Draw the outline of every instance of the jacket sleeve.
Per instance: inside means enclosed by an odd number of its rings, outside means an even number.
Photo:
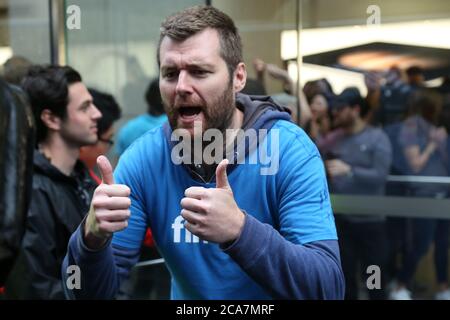
[[[64,295],[60,280],[60,261],[56,258],[57,245],[55,242],[56,237],[55,232],[56,231],[53,208],[48,204],[51,203],[47,197],[46,193],[40,190],[34,190],[29,209],[27,219],[26,229],[22,244],[22,250],[20,259],[23,259],[26,266],[27,288],[26,297],[37,299],[63,299]]]
[[[239,239],[232,245],[224,250],[240,265],[242,269],[276,299],[344,299],[344,281],[340,263],[338,242],[334,240],[315,241],[304,245],[291,243],[285,239],[271,226],[260,222],[250,215],[246,215],[246,223]]]
[[[323,164],[316,148],[307,138],[297,137],[284,151],[280,149],[280,163],[276,186],[276,208],[273,213],[275,225],[263,224],[248,213],[240,237],[225,250],[247,273],[251,277],[276,299],[344,299],[344,279],[341,267],[336,231],[331,207]]]
[[[31,196],[34,140],[34,124],[32,110],[22,91],[14,86],[10,86],[0,79],[0,287],[2,286],[13,266],[20,249],[25,230],[26,217]]]
[[[114,299],[117,294],[124,279],[128,278],[131,268],[138,262],[140,250],[124,248],[114,245],[110,241],[101,250],[93,251],[86,247],[83,241],[82,234],[84,227],[84,220],[71,237],[68,246],[68,251],[62,265],[63,284],[66,298],[71,299]],[[79,268],[81,279],[79,288],[70,285],[72,281],[71,274],[66,272],[69,266],[76,266]]]
[[[123,281],[129,277],[130,270],[138,261],[147,225],[146,217],[141,196],[144,192],[140,182],[140,175],[142,171],[138,161],[126,152],[120,159],[114,173],[115,182],[130,186],[131,192],[131,215],[126,229],[114,233],[113,240],[106,244],[102,249],[94,251],[89,249],[83,241],[84,220],[69,240],[68,249],[63,265],[63,278],[65,291],[67,298],[88,299],[111,299],[115,298]],[[81,275],[81,289],[69,289],[66,281],[70,281],[70,274],[66,274],[64,270],[71,265],[75,265],[79,267]],[[132,246],[123,245],[124,243],[128,244],[132,243]]]

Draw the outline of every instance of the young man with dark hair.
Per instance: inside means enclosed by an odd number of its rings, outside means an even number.
[[[81,221],[88,210],[95,184],[90,177],[84,165],[78,160],[80,147],[97,142],[97,121],[101,116],[84,84],[79,73],[70,67],[50,66],[36,66],[31,69],[21,84],[29,98],[35,118],[37,130],[37,148],[34,152],[34,166],[32,195],[27,217],[27,225],[18,260],[6,284],[6,294],[8,298],[31,299],[64,299],[63,288],[61,281],[61,264],[65,254],[70,235]]]
[[[80,298],[113,298],[136,262],[147,225],[151,226],[157,246],[172,275],[172,299],[341,299],[344,291],[337,238],[322,161],[316,148],[301,129],[290,121],[289,114],[267,97],[260,99],[240,94],[246,82],[246,68],[243,62],[241,40],[233,21],[221,11],[209,6],[197,6],[185,10],[163,21],[158,51],[161,95],[168,115],[168,124],[147,133],[133,144],[122,156],[113,176],[111,167],[106,158],[97,159],[104,182],[96,189],[88,217],[71,238],[64,266],[75,264],[80,267],[83,277],[81,290],[67,290],[68,296]],[[268,146],[272,157],[269,161],[249,162],[258,153],[263,156]],[[214,159],[204,156],[211,145],[215,146]],[[257,133],[261,135],[244,138],[241,134]],[[200,150],[194,144],[200,139]],[[179,146],[187,148],[177,153]],[[194,149],[189,148],[193,138]]]

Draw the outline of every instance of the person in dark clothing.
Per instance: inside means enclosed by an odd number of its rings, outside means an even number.
[[[37,132],[36,149],[34,153],[34,168],[31,201],[27,216],[26,228],[18,259],[6,283],[6,297],[12,299],[64,299],[61,281],[61,265],[70,235],[81,221],[88,210],[95,184],[90,177],[86,168],[78,159],[80,147],[97,142],[97,121],[101,116],[84,84],[79,73],[70,67],[50,66],[37,66],[32,68],[22,82],[23,89],[28,94],[36,122]]]
[[[31,192],[32,163],[34,144],[34,132],[35,128],[31,108],[24,93],[17,87],[11,86],[0,80],[0,287],[2,287],[14,263],[20,248],[21,242],[25,229],[25,223]]]
[[[330,179],[330,190],[336,194],[367,195],[383,195],[392,157],[392,151],[390,142],[387,136],[381,129],[370,126],[363,119],[368,109],[367,105],[361,96],[357,88],[346,88],[337,98],[333,105],[334,124],[338,129],[330,134],[336,137],[333,143],[328,146],[328,150],[322,149],[323,154],[329,158],[325,163]],[[342,261],[346,284],[346,291],[345,298],[351,300],[358,299],[359,295],[358,283],[362,276],[367,279],[366,269],[370,266],[377,266],[383,271],[385,267],[387,246],[386,238],[385,217],[376,215],[367,216],[361,215],[349,215],[344,212],[337,212],[336,221],[340,242]],[[385,289],[385,277],[382,273],[378,288],[368,288],[369,299],[379,300],[387,297]]]
[[[391,67],[387,72],[379,74],[372,72],[365,74],[365,81],[368,91],[366,99],[368,102],[370,107],[366,119],[370,123],[377,126],[380,125],[384,127],[404,120],[407,112],[407,106],[406,101],[415,89],[409,84],[404,82],[402,78],[402,71],[396,67]]]
[[[432,89],[421,89],[414,92],[409,101],[409,114],[403,123],[397,138],[405,157],[409,175],[444,177],[449,175],[447,145],[448,135],[445,128],[439,122],[442,110],[442,97]],[[411,240],[409,244],[397,276],[398,280],[397,285],[390,294],[391,299],[398,300],[409,300],[413,298],[411,291],[407,289],[411,284],[419,263],[434,242],[434,257],[435,271],[438,288],[434,298],[440,300],[450,300],[450,290],[448,282],[448,274],[449,224],[448,219],[424,218],[411,218]],[[412,196],[439,199],[447,198],[449,194],[447,185],[430,183],[410,182],[408,187]]]

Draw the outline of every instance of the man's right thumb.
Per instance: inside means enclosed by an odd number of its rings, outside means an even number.
[[[97,164],[102,178],[102,182],[109,185],[114,184],[113,171],[112,167],[109,161],[105,156],[102,155],[97,158]]]

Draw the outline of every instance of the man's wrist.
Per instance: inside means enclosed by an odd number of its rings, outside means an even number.
[[[82,231],[83,241],[87,248],[93,250],[98,250],[104,247],[107,242],[108,242],[109,238],[107,237],[99,237],[90,231],[87,225],[87,220],[83,225]]]
[[[239,229],[238,233],[232,239],[225,242],[220,245],[222,248],[226,248],[232,245],[240,236],[244,227],[246,218],[245,219],[246,214],[244,210],[239,209],[242,220],[241,218],[239,225],[239,228],[236,229]]]

